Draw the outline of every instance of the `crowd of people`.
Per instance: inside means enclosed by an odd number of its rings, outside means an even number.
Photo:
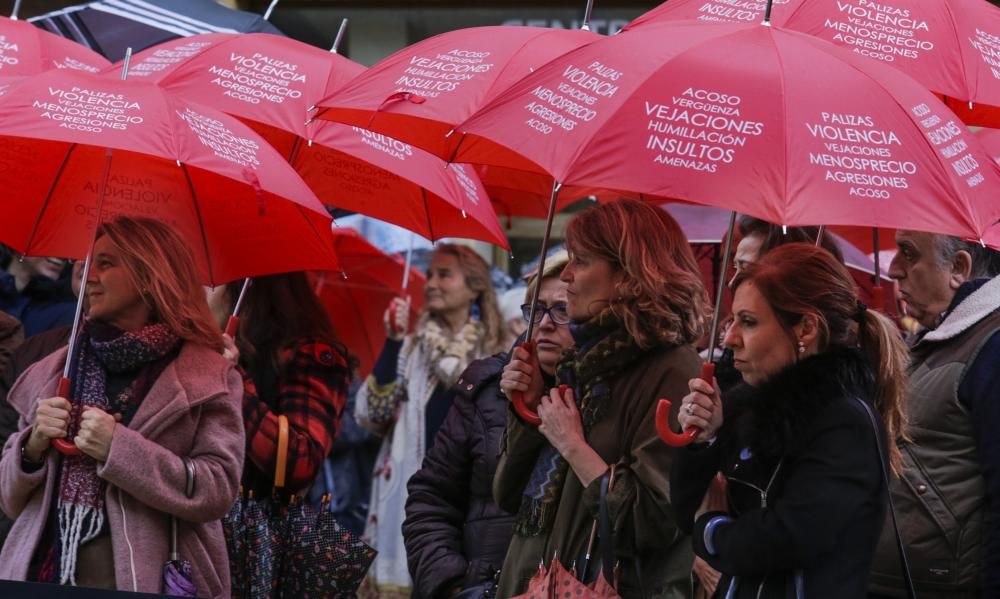
[[[1000,368],[1000,257],[990,249],[943,235],[899,230],[889,273],[919,330],[912,332],[863,302],[837,247],[819,229],[787,229],[747,217],[740,222],[733,277],[726,285],[733,307],[724,321],[714,380],[700,379],[712,312],[702,272],[680,227],[665,209],[623,198],[581,211],[566,226],[564,251],[549,256],[518,299],[498,298],[487,263],[466,245],[439,244],[432,253],[420,317],[410,323],[410,299],[398,297],[385,310],[386,341],[371,373],[364,373],[337,335],[338,315],[326,313],[303,272],[255,278],[246,288],[235,333],[224,333],[244,283],[204,289],[189,246],[168,226],[150,219],[118,217],[101,225],[85,281],[82,264],[8,255],[0,281],[0,510],[0,578],[159,593],[174,519],[200,597],[227,598],[232,595],[224,518],[242,491],[268,498],[278,469],[287,472],[286,492],[308,498],[317,485],[341,497],[343,526],[355,529],[378,553],[357,593],[364,597],[474,598],[518,596],[556,562],[585,584],[605,577],[623,598],[896,597],[949,598],[1000,597],[1000,441],[988,433],[1000,419]],[[660,399],[670,399],[672,430],[697,430],[693,444],[676,448],[662,441],[654,416]],[[288,422],[287,456],[278,464],[279,420]],[[81,294],[84,316],[70,347],[76,295]],[[346,458],[345,446],[368,453],[368,459]],[[346,465],[352,474],[332,476],[334,464]]]

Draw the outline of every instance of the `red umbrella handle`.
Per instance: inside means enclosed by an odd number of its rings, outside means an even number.
[[[656,430],[662,441],[670,447],[683,447],[692,443],[702,433],[701,429],[694,427],[689,427],[682,433],[675,433],[670,426],[669,417],[672,403],[667,399],[661,399],[658,403],[656,411]],[[711,385],[714,377],[715,364],[710,361],[703,364],[700,378]]]
[[[541,420],[534,409],[528,406],[523,392],[517,391],[511,392],[511,403],[516,414],[526,423],[533,426],[537,426],[541,424]],[[528,352],[530,361],[535,355],[535,342],[528,340],[523,343],[520,347]]]
[[[240,320],[239,316],[230,316],[227,323],[224,333],[234,339],[237,331],[238,331]]]
[[[53,439],[51,442],[52,446],[59,452],[68,456],[77,456],[82,455],[82,451],[73,443],[67,439],[62,438],[60,439]],[[68,398],[70,389],[70,379],[66,377],[62,377],[58,385],[57,392],[57,396]]]

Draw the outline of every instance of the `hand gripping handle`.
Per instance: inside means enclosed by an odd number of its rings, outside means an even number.
[[[524,393],[519,391],[515,391],[511,393],[511,403],[516,414],[526,423],[530,425],[537,426],[541,424],[541,420],[537,414],[537,412],[527,405]],[[520,347],[529,353],[529,361],[534,358],[536,349],[534,341],[527,340]]]
[[[237,316],[230,316],[227,323],[224,333],[234,339],[239,328],[240,318]]]
[[[657,405],[656,416],[656,429],[659,436],[664,443],[672,447],[683,447],[692,443],[702,433],[701,429],[694,427],[687,428],[683,433],[675,433],[671,428],[669,418],[672,403],[667,399],[661,399]],[[703,364],[700,378],[711,385],[714,377],[715,364],[710,361]]]
[[[59,452],[68,456],[77,456],[82,455],[82,451],[73,443],[70,440],[63,438],[51,440],[52,446]],[[69,397],[70,385],[70,379],[61,377],[57,390],[57,396],[67,398]]]

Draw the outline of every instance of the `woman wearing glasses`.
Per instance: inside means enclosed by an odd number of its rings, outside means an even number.
[[[576,564],[577,576],[588,582],[596,578],[600,558],[585,558],[603,477],[615,466],[615,482],[606,499],[614,532],[614,543],[598,547],[597,556],[611,554],[620,565],[619,592],[622,597],[691,597],[691,542],[681,533],[668,496],[672,451],[656,437],[654,412],[659,398],[679,399],[687,394],[687,380],[698,375],[701,362],[691,344],[703,334],[707,298],[695,259],[679,226],[665,211],[632,200],[619,200],[580,213],[568,224],[565,241],[571,258],[560,278],[567,283],[567,306],[575,349],[561,358],[556,368],[555,382],[570,388],[562,393],[536,372],[523,349],[517,349],[500,382],[505,392],[522,391],[535,406],[542,423],[535,429],[510,412],[493,488],[499,506],[515,515],[514,535],[502,568],[498,596],[506,597],[523,592],[542,561],[548,567],[558,558],[567,569]]]
[[[513,516],[500,510],[492,500],[492,482],[496,468],[500,437],[506,424],[508,402],[499,388],[501,371],[510,357],[506,352],[471,363],[458,381],[453,405],[422,465],[409,481],[403,532],[411,575],[419,597],[453,597],[464,591],[468,597],[480,597],[493,583],[496,572],[503,562],[512,533]],[[558,278],[568,260],[566,252],[548,258],[543,274],[533,338],[538,345],[541,370],[548,377],[552,377],[556,363],[564,351],[571,348],[573,341],[568,329],[569,317],[566,306],[566,284]],[[521,309],[525,319],[529,318],[530,304],[524,304]],[[534,282],[529,283],[528,302]]]

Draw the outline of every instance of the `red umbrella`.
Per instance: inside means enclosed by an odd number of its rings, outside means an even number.
[[[290,158],[295,169],[327,204],[380,219],[398,225],[432,240],[448,237],[461,237],[482,240],[509,249],[509,245],[486,192],[471,166],[447,162],[412,145],[367,130],[337,123],[319,123],[309,143],[299,144]]]
[[[772,22],[786,28],[797,30],[846,47],[856,54],[883,62],[903,71],[933,91],[946,97],[950,106],[968,124],[1000,127],[1000,10],[985,0],[894,0],[890,3],[835,0],[791,0],[773,7]],[[624,29],[631,30],[651,23],[682,19],[761,23],[764,17],[766,3],[744,3],[739,8],[721,0],[671,0],[638,17]]]
[[[87,71],[95,73],[111,65],[104,57],[76,43],[45,31],[26,22],[0,17],[0,77],[21,77],[35,74],[52,69],[66,69]]]
[[[283,37],[267,34],[206,34],[173,41],[145,51],[133,60],[130,71],[169,90],[220,109],[243,120],[291,162],[326,205],[371,216],[410,229],[432,240],[444,237],[467,237],[507,246],[507,241],[479,183],[468,167],[446,165],[441,159],[380,134],[330,123],[305,126],[308,107],[366,69],[361,65],[338,55]]]
[[[339,55],[281,36],[264,33],[237,34],[229,33],[212,33],[177,39],[151,48],[135,56],[129,66],[129,78],[151,81],[186,98],[267,127],[255,127],[273,146],[287,153],[297,138],[306,137],[307,108],[319,99],[328,95],[365,70],[364,66]],[[113,68],[108,76],[118,76]]]
[[[445,137],[452,129],[505,89],[540,66],[562,54],[602,37],[588,31],[506,26],[461,29],[444,33],[405,48],[374,65],[332,96],[320,102],[316,118],[342,122],[381,132],[429,151],[447,159],[458,142],[458,137]]]
[[[384,307],[394,298],[406,293],[412,294],[410,321],[415,322],[423,304],[424,276],[417,271],[410,269],[407,291],[402,289],[404,266],[398,259],[385,254],[352,229],[334,228],[333,233],[334,244],[343,272],[331,272],[315,273],[317,294],[330,315],[339,338],[360,360],[359,374],[363,379],[370,372],[385,341],[383,318]]]
[[[722,243],[728,231],[729,212],[718,208],[688,204],[674,203],[663,206],[679,224],[691,244],[707,244],[716,245]],[[832,236],[859,288],[860,299],[868,304],[874,305],[873,278],[875,271],[874,261],[863,251],[839,234],[828,230],[827,234]],[[883,305],[877,307],[890,315],[897,313],[894,298],[882,298]],[[862,235],[866,234],[869,245],[871,242],[871,229],[856,228]],[[717,272],[706,280],[706,287],[711,288]],[[891,285],[890,279],[883,274],[882,280]]]
[[[468,135],[456,154],[458,160],[547,173],[560,183],[616,189],[716,205],[785,225],[840,224],[901,227],[977,238],[1000,214],[996,193],[1000,182],[993,166],[956,117],[930,93],[904,74],[806,35],[762,25],[706,24],[686,22],[652,24],[579,48],[547,64],[511,88],[459,128]],[[581,94],[594,103],[569,100]],[[557,91],[570,85],[573,94]]]
[[[22,254],[85,258],[99,220],[121,215],[153,217],[169,222],[191,241],[206,283],[216,284],[242,277],[294,270],[337,268],[329,236],[330,217],[322,205],[281,156],[242,123],[217,111],[184,101],[154,85],[145,82],[119,81],[71,71],[50,71],[28,79],[0,100],[0,196],[7,209],[0,223],[0,239]]]
[[[978,237],[1000,213],[1000,204],[993,199],[1000,182],[995,169],[950,111],[916,82],[896,70],[865,59],[810,36],[763,25],[706,24],[686,21],[652,24],[578,48],[550,62],[506,91],[459,128],[464,138],[455,159],[553,175],[553,206],[561,184],[586,185],[680,199],[719,206],[785,225],[842,224],[899,227]],[[659,417],[665,440],[673,444],[679,441]],[[529,421],[534,420],[514,397],[515,410]],[[712,379],[708,364],[702,378]],[[717,317],[709,341],[714,344]],[[686,431],[687,442],[698,432]]]
[[[95,230],[103,219],[124,215],[156,218],[169,223],[190,240],[206,282],[214,284],[241,277],[285,271],[337,267],[329,235],[330,217],[314,195],[275,151],[239,121],[207,108],[185,102],[150,83],[113,80],[71,71],[50,71],[26,80],[0,100],[0,127],[4,153],[0,158],[0,201],[10,208],[0,224],[0,239],[22,254],[88,258],[83,272],[86,279]],[[70,387],[68,360],[57,394],[68,398]],[[64,439],[53,443],[62,453],[79,454],[79,449]],[[82,305],[81,294],[70,345],[74,346]]]

